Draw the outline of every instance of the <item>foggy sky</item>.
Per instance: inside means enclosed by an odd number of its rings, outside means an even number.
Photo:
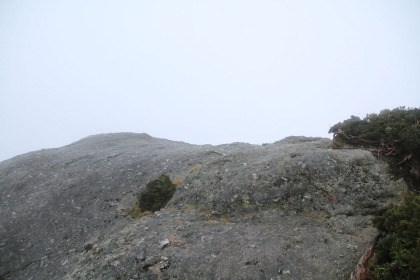
[[[354,115],[363,117],[367,114],[401,106],[420,107],[420,2],[415,0],[375,1],[301,1],[297,0],[283,1],[142,1],[20,0],[0,0],[0,160],[37,149],[59,147],[93,134],[115,132],[146,132],[152,136],[198,144],[220,144],[238,141],[258,144],[273,142],[292,135],[331,137],[328,133],[329,127]]]

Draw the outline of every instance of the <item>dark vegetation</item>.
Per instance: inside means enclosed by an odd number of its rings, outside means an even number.
[[[407,197],[404,205],[390,209],[381,216],[377,216],[374,220],[374,224],[382,233],[383,237],[378,240],[374,252],[370,261],[370,270],[376,279],[419,279],[420,275],[420,196],[416,196],[412,194]]]
[[[341,148],[348,145],[373,151],[378,156],[389,162],[390,166],[390,171],[398,178],[405,178],[412,191],[420,191],[420,108],[407,109],[402,107],[391,110],[383,110],[378,114],[368,114],[365,118],[361,119],[355,116],[351,116],[351,118],[337,124],[330,128],[329,133],[334,133],[333,144],[333,148]]]
[[[371,279],[385,280],[396,279],[420,279],[420,145],[420,109],[400,107],[392,110],[383,110],[378,114],[369,114],[364,119],[354,116],[331,127],[329,133],[334,133],[332,148],[344,148],[355,147],[370,150],[377,156],[389,162],[390,172],[397,178],[405,178],[409,188],[403,205],[395,206],[374,219],[374,225],[380,230],[380,235],[367,268],[369,272],[363,279]]]
[[[157,179],[151,181],[147,184],[145,189],[140,193],[137,201],[135,206],[126,210],[133,218],[137,219],[143,216],[151,214],[163,208],[171,198],[175,192],[176,188],[176,184],[172,181],[169,176],[165,174],[161,174]]]

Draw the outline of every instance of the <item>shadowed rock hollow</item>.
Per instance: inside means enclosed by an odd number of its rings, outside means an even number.
[[[237,143],[215,146],[190,144],[154,138],[146,134],[119,133],[91,136],[65,147],[28,153],[0,163],[0,279],[349,279],[378,232],[372,226],[373,215],[402,200],[405,182],[391,180],[386,164],[372,156],[369,152],[356,149],[330,150],[331,139],[292,137],[264,146]],[[172,178],[183,178],[172,198],[164,209],[135,221],[122,210],[134,206],[137,194],[162,173],[166,173]]]

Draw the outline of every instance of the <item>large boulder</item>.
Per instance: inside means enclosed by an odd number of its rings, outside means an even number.
[[[239,143],[215,146],[190,144],[154,138],[146,134],[121,133],[91,136],[65,147],[28,153],[0,163],[0,279],[349,279],[378,233],[371,223],[374,215],[401,201],[405,185],[403,181],[394,181],[387,172],[387,165],[366,151],[355,149],[335,150],[330,148],[331,140],[319,138],[289,137],[276,143],[261,146]],[[164,172],[172,178],[183,178],[174,195],[165,208],[135,221],[123,209],[134,206],[138,194],[148,183]]]

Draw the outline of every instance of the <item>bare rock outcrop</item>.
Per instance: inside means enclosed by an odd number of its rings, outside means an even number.
[[[289,137],[275,143],[261,146],[239,143],[215,146],[190,144],[154,138],[146,134],[121,133],[91,136],[65,147],[28,153],[0,163],[0,279],[348,279],[378,233],[372,225],[373,216],[401,200],[405,185],[403,181],[393,181],[387,171],[387,165],[362,149],[336,150],[330,148],[331,140],[319,138]],[[149,181],[158,177],[163,172],[174,178],[184,178],[166,208],[135,221],[123,209],[134,206],[137,195]]]

